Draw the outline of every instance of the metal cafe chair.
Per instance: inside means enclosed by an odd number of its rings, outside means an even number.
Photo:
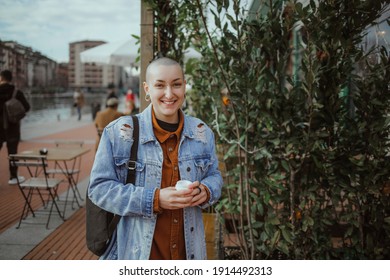
[[[69,167],[61,165],[61,161],[54,161],[54,168],[47,171],[54,177],[56,175],[64,175],[68,181],[68,187],[65,200],[63,215],[65,215],[67,204],[69,200],[69,194],[70,190],[73,190],[74,194],[72,201],[72,209],[74,209],[74,202],[80,207],[79,200],[83,201],[83,199],[77,187],[80,172],[81,168],[81,156],[72,162]],[[84,141],[74,140],[55,140],[55,146],[59,148],[64,148],[69,149],[75,147],[83,148]],[[56,196],[58,199],[57,190],[56,190]]]
[[[48,229],[50,220],[53,210],[57,212],[61,219],[65,220],[55,200],[55,190],[62,181],[61,179],[51,178],[47,172],[47,163],[46,156],[42,155],[22,155],[12,154],[8,156],[11,166],[16,166],[20,169],[25,168],[27,171],[27,175],[25,180],[21,181],[17,177],[17,183],[19,190],[20,190],[25,202],[19,221],[17,228],[20,228],[22,221],[26,219],[30,212],[35,218],[37,213],[44,213],[48,214],[46,225],[47,230]],[[32,206],[32,201],[34,196],[38,196],[43,204],[43,209],[38,210],[34,210]],[[46,200],[43,197],[46,193],[50,199]]]

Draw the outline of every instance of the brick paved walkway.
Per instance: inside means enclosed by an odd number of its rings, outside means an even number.
[[[49,230],[45,229],[43,225],[22,225],[20,229],[15,229],[23,207],[23,200],[19,190],[16,185],[8,185],[9,174],[8,167],[7,150],[4,143],[0,153],[0,259],[96,259],[93,255],[89,253],[85,246],[85,227],[84,218],[85,212],[83,208],[77,211],[66,211],[73,216],[68,216],[64,223],[55,221],[51,222]],[[94,151],[96,131],[89,115],[79,122],[74,118],[64,121],[22,125],[22,140],[18,149],[19,152],[26,150],[45,147],[49,149],[54,146],[54,140],[83,140],[86,147],[92,150],[82,157],[82,169],[80,174],[79,181],[85,185],[88,180],[94,157]],[[34,209],[38,209],[42,206],[39,200],[34,200],[32,203]],[[65,190],[66,185],[60,186],[60,192]],[[61,238],[61,243],[58,238]]]

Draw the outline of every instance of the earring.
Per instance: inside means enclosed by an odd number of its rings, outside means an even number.
[[[145,96],[145,100],[148,102],[150,102],[151,98],[150,100],[150,95],[148,92]]]

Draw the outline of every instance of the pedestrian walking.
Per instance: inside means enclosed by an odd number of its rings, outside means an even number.
[[[85,102],[84,95],[80,90],[75,90],[73,97],[74,101],[74,107],[76,107],[78,116],[78,120],[80,121],[82,117],[82,107],[83,107]]]

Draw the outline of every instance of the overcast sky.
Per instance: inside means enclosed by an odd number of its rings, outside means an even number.
[[[0,40],[5,41],[12,40],[29,47],[58,62],[68,62],[68,57],[69,43],[84,40],[103,40],[109,42],[124,40],[133,34],[140,35],[140,6],[141,0],[0,0]]]
[[[0,40],[4,41],[13,40],[25,46],[27,46],[58,62],[68,62],[68,51],[70,42],[85,40],[103,40],[109,42],[121,41],[131,37],[132,34],[140,35],[140,12],[141,0],[0,0]],[[242,5],[247,7],[251,0],[242,0]],[[384,35],[389,39],[389,32]]]

